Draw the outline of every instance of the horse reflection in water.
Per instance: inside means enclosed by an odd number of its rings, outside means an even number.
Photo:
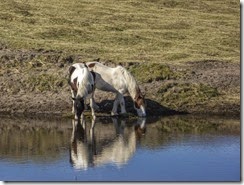
[[[74,168],[79,169],[87,169],[89,164],[93,164],[92,163],[93,160],[89,158],[89,152],[94,153],[92,147],[96,144],[93,144],[94,139],[92,138],[88,138],[87,136],[86,129],[86,125],[84,117],[83,116],[81,120],[72,120],[72,126],[73,126],[71,138],[70,158],[70,162],[73,164]],[[92,124],[91,126],[89,135],[92,137],[95,135],[91,132],[93,132],[95,124],[95,119],[96,118],[92,119]]]
[[[146,118],[138,118],[137,122],[132,126],[126,126],[126,120],[119,120],[116,118],[112,118],[113,125],[114,129],[110,129],[109,133],[108,132],[109,129],[107,129],[109,125],[104,126],[95,133],[96,127],[96,118],[93,118],[89,130],[87,124],[83,118],[81,121],[73,120],[73,127],[71,140],[70,155],[70,161],[75,169],[81,169],[85,170],[89,167],[93,167],[108,164],[114,164],[119,167],[127,163],[130,158],[132,157],[135,152],[138,139],[145,133],[146,124]],[[101,136],[102,132],[107,132],[104,137]],[[111,130],[113,133],[111,134]],[[99,136],[101,137],[95,137]]]

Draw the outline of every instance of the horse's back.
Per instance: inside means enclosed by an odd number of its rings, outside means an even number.
[[[91,70],[100,74],[104,74],[106,73],[111,74],[115,68],[110,67],[102,64],[103,63],[97,62],[87,62],[86,64],[90,70]]]
[[[72,88],[75,89],[80,89],[80,90],[85,88],[88,92],[89,93],[91,93],[93,91],[94,83],[94,78],[93,76],[85,64],[81,63],[74,63],[69,69],[70,76],[69,78],[69,82]]]
[[[101,63],[97,62],[89,62],[87,63],[86,63],[90,70],[95,72],[96,74],[96,81],[95,79],[96,88],[101,90],[106,91],[117,92],[124,93],[127,91],[123,75],[121,68],[123,68],[122,66],[112,67],[106,66]]]
[[[74,63],[76,64],[71,65],[77,69],[87,68],[86,64],[82,63]]]

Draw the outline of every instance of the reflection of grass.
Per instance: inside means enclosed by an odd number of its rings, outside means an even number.
[[[23,163],[23,158],[27,158],[35,162],[48,162],[56,160],[60,157],[60,151],[64,149],[64,146],[68,146],[70,140],[70,136],[72,127],[67,126],[67,122],[55,120],[47,119],[40,120],[38,119],[27,119],[18,118],[14,119],[4,119],[0,127],[0,131],[2,136],[0,142],[1,151],[0,149],[0,155],[10,159],[15,162],[18,161],[22,161]]]
[[[157,123],[157,128],[161,129],[164,133],[181,133],[183,134],[188,133],[201,134],[208,133],[208,134],[212,133],[216,133],[220,134],[221,133],[236,134],[240,133],[240,128],[239,121],[238,119],[226,118],[225,119],[221,118],[208,118],[189,116],[176,116],[168,118],[164,118],[160,120],[160,123]]]
[[[140,145],[154,148],[158,148],[158,147],[162,148],[162,146],[166,146],[171,143],[179,141],[185,137],[183,136],[187,134],[190,135],[200,135],[205,134],[213,136],[221,134],[222,136],[229,135],[234,135],[238,136],[240,133],[240,121],[237,117],[236,119],[228,117],[216,117],[192,116],[186,115],[188,116],[168,116],[160,118],[159,120],[151,124],[147,124],[147,130],[145,135],[140,141]]]
[[[239,2],[234,0],[212,1],[205,0],[201,1],[189,0],[157,0],[151,1],[145,0],[139,1],[120,1],[110,0],[100,1],[60,0],[24,1],[4,0],[0,2],[0,32],[1,42],[5,43],[9,46],[20,48],[36,48],[55,49],[70,52],[78,53],[83,56],[85,60],[92,58],[99,57],[120,62],[125,61],[163,62],[188,61],[206,59],[227,60],[239,62],[240,22],[240,9]]]
[[[194,120],[190,121],[187,119],[181,118],[177,118],[172,125],[172,121],[167,120],[167,119],[162,122],[161,126],[161,130],[165,133],[183,133],[181,134],[190,133],[211,133],[209,132],[214,131],[218,130],[218,127],[220,127],[220,124],[216,124],[209,122],[205,120]]]

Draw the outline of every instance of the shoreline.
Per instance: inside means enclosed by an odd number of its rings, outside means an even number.
[[[121,65],[131,72],[137,81],[142,91],[146,94],[147,108],[147,116],[171,115],[184,113],[191,114],[224,115],[236,115],[240,116],[240,63],[236,63],[224,61],[209,60],[190,62],[185,62],[181,64],[152,63],[138,62],[129,62],[117,63],[109,60],[101,62],[109,66]],[[71,112],[71,93],[67,81],[68,69],[73,63],[82,62],[88,62],[82,60],[80,56],[66,54],[56,51],[34,50],[25,51],[2,48],[0,54],[1,67],[0,70],[0,114],[40,114],[69,115]],[[95,101],[100,106],[101,114],[110,115],[115,95],[110,93],[95,90]],[[132,100],[129,96],[125,96],[125,101],[127,113],[136,115]]]

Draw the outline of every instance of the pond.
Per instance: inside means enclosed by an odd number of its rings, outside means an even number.
[[[162,182],[169,181],[226,181],[231,182],[236,181],[240,181],[241,176],[240,149],[240,120],[233,118],[205,117],[197,116],[181,115],[179,116],[151,117],[152,118],[124,118],[98,117],[94,120],[87,118],[79,123],[71,119],[31,118],[22,118],[2,117],[0,120],[0,181],[6,181],[101,181],[138,181]]]

